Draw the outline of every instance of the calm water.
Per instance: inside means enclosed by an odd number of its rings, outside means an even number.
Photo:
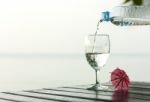
[[[49,54],[28,54],[24,55],[20,54],[15,54],[11,55],[0,55],[0,91],[20,90],[25,89],[35,89],[42,88],[55,87],[64,86],[77,85],[94,83],[95,74],[93,69],[88,64],[84,55],[80,54]],[[110,72],[114,69],[118,67],[124,69],[128,74],[131,80],[140,81],[149,81],[150,83],[150,74],[149,76],[150,68],[150,55],[120,54],[114,54],[110,55],[109,59],[105,67],[100,70],[99,77],[102,83],[110,80]]]

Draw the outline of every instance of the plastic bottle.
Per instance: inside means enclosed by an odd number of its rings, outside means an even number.
[[[129,26],[144,25],[150,25],[150,6],[118,6],[120,7],[116,7],[112,12],[107,11],[103,12],[102,13],[101,21],[105,21],[109,22],[109,21],[115,25],[120,26]]]

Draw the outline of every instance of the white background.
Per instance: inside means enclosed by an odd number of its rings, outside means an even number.
[[[97,23],[100,18],[101,12],[107,10],[111,10],[115,6],[119,5],[124,1],[120,0],[0,0],[0,91],[12,90],[31,89],[50,87],[73,85],[94,83],[94,70],[90,67],[86,61],[84,54],[84,37],[89,34],[95,33]],[[100,33],[106,33],[110,35],[111,45],[111,55],[108,62],[105,67],[105,68],[101,70],[100,78],[101,82],[110,80],[110,72],[117,67],[124,69],[130,77],[131,81],[150,81],[149,74],[150,62],[150,55],[149,57],[150,49],[150,26],[126,27],[117,27],[110,23],[103,23],[100,28]]]
[[[101,12],[107,10],[111,10],[114,6],[119,5],[124,1],[122,0],[113,0],[113,2],[110,0],[1,0],[0,3],[0,53],[4,54],[13,53],[72,53],[83,53],[84,49],[84,38],[87,34],[91,34],[95,32],[97,23],[100,18]],[[103,27],[100,28],[100,32],[109,34],[111,38],[111,45],[112,43],[111,52],[114,53],[150,53],[150,42],[149,44],[150,33],[149,35],[150,30],[149,26],[147,27],[118,27],[109,23],[107,24],[103,24]]]

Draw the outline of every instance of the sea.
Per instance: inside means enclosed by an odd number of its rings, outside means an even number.
[[[10,91],[29,90],[34,89],[49,88],[66,86],[85,85],[91,84],[95,83],[95,72],[93,68],[87,63],[85,56],[85,54],[61,54],[51,53],[49,54],[1,54],[0,57],[0,92],[6,91]],[[117,68],[123,69],[126,72],[130,79],[130,81],[150,82],[150,54],[110,54],[109,58],[107,62],[103,68],[101,68],[99,73],[98,74],[98,79],[101,83],[110,81],[111,72]]]

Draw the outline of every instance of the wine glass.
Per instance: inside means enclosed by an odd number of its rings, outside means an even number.
[[[95,70],[96,78],[96,83],[91,87],[87,89],[91,90],[95,90],[96,91],[105,89],[107,88],[103,86],[98,82],[98,78],[97,76],[98,72],[105,64],[109,56],[110,52],[110,44],[109,35],[105,34],[97,34],[95,35],[88,35],[85,40],[85,48],[86,58],[91,67]]]

